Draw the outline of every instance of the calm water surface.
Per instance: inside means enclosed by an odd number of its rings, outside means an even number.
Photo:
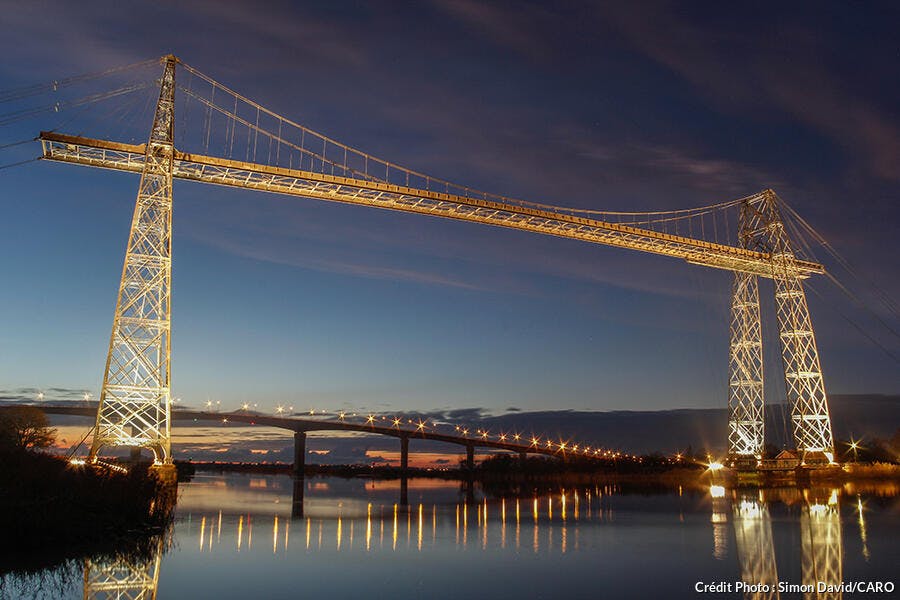
[[[620,486],[589,486],[549,491],[464,489],[460,483],[414,478],[408,484],[408,508],[401,504],[401,482],[309,477],[297,491],[288,475],[199,474],[189,483],[180,485],[174,533],[159,545],[159,553],[135,564],[90,561],[30,578],[8,576],[1,591],[8,598],[113,598],[129,587],[127,598],[144,598],[139,591],[158,586],[158,599],[337,598],[718,598],[900,598],[900,592],[886,593],[696,593],[697,583],[760,583],[772,586],[865,581],[896,583],[900,558],[900,490],[896,484],[802,490],[793,489],[735,492],[725,490],[636,492]]]

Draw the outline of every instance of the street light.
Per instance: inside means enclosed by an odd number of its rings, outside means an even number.
[[[859,442],[855,440],[851,440],[850,445],[850,449],[852,449],[854,454],[854,462],[858,462],[858,456]]]

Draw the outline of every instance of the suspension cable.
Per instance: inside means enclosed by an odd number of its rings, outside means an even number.
[[[443,186],[449,194],[451,189],[458,190],[457,196],[477,197],[502,203],[573,214],[612,216],[619,217],[635,217],[634,221],[622,224],[636,225],[640,222],[664,222],[704,215],[713,211],[726,209],[758,195],[701,207],[668,211],[633,212],[586,209],[531,202],[476,190],[425,174],[376,157],[335,140],[274,112],[182,62],[181,66],[193,75],[209,84],[212,88],[231,96],[256,110],[257,116],[266,115],[278,121],[280,131],[285,124],[299,130],[304,138],[307,134],[323,141],[323,149],[333,146],[343,151],[344,157],[349,153],[360,158],[366,167],[364,172],[351,168],[346,161],[342,162],[329,159],[323,150],[321,154],[306,147],[289,142],[282,135],[260,128],[258,118],[254,123],[237,115],[237,110],[232,111],[214,104],[194,91],[178,86],[182,91],[211,108],[247,127],[254,139],[254,145],[261,133],[274,142],[285,145],[322,162],[323,171],[326,166],[369,179],[388,183],[391,171],[400,172],[407,182],[410,177],[423,179],[425,187],[430,190],[432,185]],[[369,163],[384,165],[385,173],[383,177],[369,171]],[[637,219],[637,217],[658,216],[662,218],[650,221]]]
[[[77,107],[98,102],[119,96],[149,87],[150,83],[135,83],[107,92],[92,94],[75,100],[58,102],[38,107],[23,109],[0,115],[0,126],[4,126],[22,120],[47,112],[58,112],[65,109]]]
[[[836,260],[841,267],[842,267],[853,277],[872,288],[880,298],[885,307],[896,317],[900,317],[900,311],[897,306],[892,297],[872,281],[861,276],[844,257],[837,252],[830,243],[787,203],[779,198],[779,202],[786,210],[813,238],[818,243]]]
[[[4,170],[20,166],[41,160],[44,156],[39,156],[21,161],[7,164],[3,165],[0,165],[0,170]]]
[[[38,140],[39,138],[35,137],[27,139],[0,145],[0,150],[1,150],[33,142]]]
[[[112,68],[102,71],[78,75],[41,84],[34,84],[0,91],[0,103],[14,101],[50,91],[55,91],[68,86],[101,78],[112,74],[148,66],[154,64],[158,64],[159,59],[155,58],[136,63]]]

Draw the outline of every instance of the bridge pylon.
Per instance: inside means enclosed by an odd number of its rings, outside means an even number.
[[[732,459],[749,461],[761,459],[764,445],[764,395],[763,360],[758,279],[757,275],[737,271],[735,275],[732,292],[730,334],[729,371],[729,454]],[[739,227],[739,237],[742,247],[749,249],[752,245],[753,237],[749,227],[751,207],[748,202],[740,206]]]
[[[150,447],[157,463],[171,463],[170,432],[171,235],[174,144],[175,59],[172,55],[163,58],[164,71],[160,84],[160,93],[149,138],[123,267],[90,456],[94,460],[103,446]]]
[[[834,449],[830,416],[814,331],[800,274],[792,266],[796,260],[778,205],[778,198],[772,190],[763,193],[742,202],[739,235],[743,247],[768,253],[771,257],[771,277],[774,283],[775,300],[783,367],[795,446],[804,462],[818,455],[832,462]],[[757,275],[736,272],[733,290],[730,363],[729,422],[729,455],[736,460],[761,457],[764,433],[762,344],[757,281]]]

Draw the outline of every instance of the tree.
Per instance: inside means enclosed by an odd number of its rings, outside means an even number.
[[[47,417],[40,409],[30,406],[17,406],[0,410],[0,449],[21,451],[25,450],[45,448],[50,446],[56,441],[56,430],[49,427]]]

